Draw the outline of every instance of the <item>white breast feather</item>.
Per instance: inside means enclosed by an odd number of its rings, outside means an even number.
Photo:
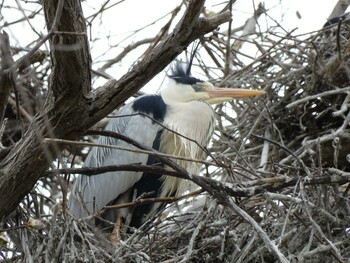
[[[169,129],[178,133],[197,142],[199,145],[170,131],[164,130],[162,137],[160,148],[160,151],[176,156],[194,159],[203,159],[206,155],[199,146],[207,146],[214,129],[214,113],[212,108],[207,103],[200,101],[193,101],[191,102],[170,104],[168,110],[164,123]],[[179,179],[175,177],[164,176],[164,181],[161,192],[161,196],[165,196],[174,193],[178,195],[182,194],[185,190],[190,190],[188,181]],[[192,162],[181,160],[173,160],[192,174],[198,174],[201,166],[201,164],[197,162]]]

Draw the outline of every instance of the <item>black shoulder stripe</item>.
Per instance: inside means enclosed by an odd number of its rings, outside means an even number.
[[[139,98],[134,101],[132,106],[133,110],[147,114],[154,118],[155,120],[159,121],[163,121],[166,113],[167,106],[160,95],[147,95]]]

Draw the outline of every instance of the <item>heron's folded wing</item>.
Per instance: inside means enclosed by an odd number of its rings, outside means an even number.
[[[80,175],[77,179],[73,188],[70,199],[69,206],[70,211],[78,217],[84,217],[101,210],[104,206],[126,191],[141,179],[142,173],[137,172],[118,171],[120,172],[109,172],[93,176],[88,176]],[[150,119],[141,115],[123,117],[123,115],[129,115],[135,113],[129,103],[118,114],[118,118],[112,119],[105,129],[115,132],[123,134],[142,144],[152,147],[154,141],[161,127]],[[85,161],[84,167],[101,167],[111,165],[138,163],[147,164],[148,155],[117,149],[98,147],[93,147]],[[135,149],[130,145],[123,141],[108,137],[101,136],[96,143],[114,145],[120,147],[131,148]]]

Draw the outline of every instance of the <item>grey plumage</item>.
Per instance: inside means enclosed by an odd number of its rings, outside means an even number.
[[[101,210],[107,204],[122,194],[140,180],[142,173],[136,172],[120,171],[122,172],[109,172],[93,176],[86,176],[80,175],[77,179],[70,197],[68,206],[70,211],[78,217],[82,218]],[[154,125],[151,120],[140,115],[123,117],[125,115],[129,115],[135,113],[131,108],[132,104],[128,104],[119,111],[116,118],[113,118],[105,128],[107,130],[123,134],[143,144],[151,147],[157,133],[162,128],[158,125]],[[101,167],[109,165],[113,165],[135,163],[139,163],[146,164],[148,156],[144,154],[137,154],[133,152],[101,147],[93,147],[87,157],[84,163],[84,167]],[[101,136],[97,141],[98,144],[107,144],[129,148],[132,147],[125,142],[114,138]],[[115,221],[116,214],[111,210],[111,215],[106,218]],[[139,133],[140,129],[147,131]]]

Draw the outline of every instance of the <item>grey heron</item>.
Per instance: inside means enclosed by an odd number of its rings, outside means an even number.
[[[195,159],[203,159],[205,156],[199,145],[207,146],[214,130],[215,119],[213,110],[210,104],[216,104],[236,98],[240,98],[262,94],[265,91],[256,90],[221,88],[215,87],[209,82],[205,82],[190,75],[189,70],[185,70],[181,64],[177,63],[169,76],[169,83],[162,89],[158,95],[144,95],[125,105],[118,113],[119,118],[113,118],[106,127],[105,130],[124,134],[136,141],[153,148],[163,153]],[[117,172],[108,172],[92,177],[79,175],[72,189],[69,204],[69,210],[79,218],[87,217],[97,211],[101,210],[107,205],[129,202],[145,193],[151,193],[146,197],[163,197],[179,195],[187,189],[188,182],[174,177],[138,172],[121,171]],[[111,165],[139,163],[152,165],[157,162],[156,157],[119,149],[93,147],[87,157],[84,164],[85,167],[98,167]],[[144,204],[134,208],[110,209],[103,214],[103,219],[114,223],[118,229],[129,215],[129,227],[139,227],[159,210],[162,205],[158,204]],[[180,160],[174,160],[180,165],[191,173],[198,174],[200,167],[199,163]],[[129,147],[126,142],[113,138],[100,136],[97,143]],[[118,233],[114,237],[114,241],[120,238]],[[141,115],[134,115],[140,113],[150,116],[151,118]]]

